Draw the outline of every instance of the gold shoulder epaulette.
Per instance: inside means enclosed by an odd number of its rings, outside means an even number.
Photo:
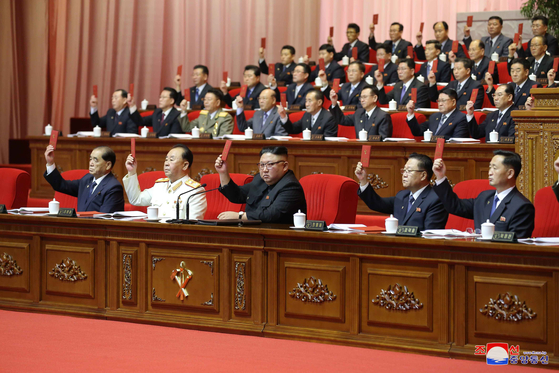
[[[223,112],[219,113],[218,117],[227,117],[229,114],[226,112]]]
[[[200,113],[200,115],[208,115],[208,110],[201,110]]]
[[[201,184],[192,179],[187,179],[189,180],[185,181],[185,184],[193,188],[198,188]]]
[[[179,182],[171,188],[173,189],[171,190],[175,191],[182,185],[182,181],[180,182]]]
[[[162,182],[167,182],[170,180],[167,178],[159,178],[161,179],[157,179],[155,182],[155,183]]]

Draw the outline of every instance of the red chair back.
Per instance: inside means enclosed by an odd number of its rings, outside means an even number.
[[[153,115],[154,111],[152,110],[148,111],[145,111],[141,113],[140,114],[141,117],[145,117]]]
[[[377,64],[378,62],[376,56],[376,50],[369,48],[369,61],[367,62]]]
[[[199,117],[201,110],[195,110],[197,111],[193,111],[187,114],[189,121],[192,121]]]
[[[328,224],[336,223],[351,224],[355,222],[358,198],[357,193],[358,185],[354,180],[344,176],[325,174],[307,175],[299,180],[304,190],[307,204],[307,220],[323,220]]]
[[[234,115],[234,125],[233,134],[244,134],[244,132],[240,131],[237,124],[237,117],[238,116]],[[245,110],[244,112],[246,121],[247,121],[253,117],[255,112],[254,110]]]
[[[501,84],[511,82],[512,80],[508,70],[507,62],[505,61],[506,62],[501,62],[497,63],[497,67],[499,76],[499,83]]]
[[[423,64],[421,61],[421,63],[416,61],[415,64],[415,70],[414,70],[416,74],[419,73],[420,70]]]
[[[302,118],[305,113],[304,111],[300,111],[298,112],[294,112],[289,114],[289,120],[292,122],[290,123],[294,123],[302,119]],[[289,135],[295,138],[302,138],[302,132],[298,134],[291,134]],[[303,130],[305,129],[304,127]]]
[[[352,126],[348,126],[338,125],[338,137],[345,137],[349,139],[356,139],[355,128]],[[344,115],[351,115],[355,113],[356,112],[350,111],[346,112],[344,112]]]
[[[233,98],[235,97],[240,93],[241,89],[242,88],[234,88],[236,89],[232,89],[229,91],[229,95]]]
[[[55,192],[54,198],[60,203],[60,208],[72,208],[77,209],[77,197],[75,197],[65,194],[59,192]],[[84,176],[90,172],[88,170],[80,169],[75,170],[71,170],[61,173],[61,176],[66,180],[76,180],[80,179]]]
[[[393,90],[394,86],[384,86],[385,93],[387,94]],[[378,101],[377,104],[380,107],[384,108],[388,108],[390,106],[387,104],[380,104]]]
[[[204,216],[204,219],[216,219],[221,212],[228,211],[233,211],[238,212],[244,210],[244,204],[235,204],[230,202],[218,191],[215,191],[206,193],[207,206],[207,210]],[[219,174],[207,174],[202,177],[200,182],[203,184],[206,183],[205,190],[208,190],[219,187],[220,183]],[[237,185],[241,186],[249,183],[253,180],[253,176],[244,174],[232,173],[231,172],[230,177]]]
[[[0,168],[0,180],[2,180],[2,193],[0,193],[0,204],[4,204],[7,209],[14,209],[16,208],[27,207],[28,197],[31,181],[30,173],[14,168]]]
[[[406,116],[407,118],[407,112],[401,112],[397,113],[391,114],[392,123],[393,127],[393,132],[392,137],[403,138],[411,138],[411,139],[415,138],[420,140],[424,138],[422,136],[414,137],[407,123]],[[415,113],[415,116],[419,124],[420,124],[426,121],[425,115],[417,113]]]
[[[495,107],[491,102],[487,93],[484,94],[484,99],[482,107],[485,108],[495,108]],[[489,85],[483,85],[484,89],[484,92],[487,92],[488,86]]]
[[[535,217],[535,228],[532,237],[559,237],[559,204],[551,187],[546,187],[537,191],[534,200],[534,204],[536,212]]]
[[[465,54],[467,59],[470,59],[469,54],[469,52],[465,45],[466,44],[460,44],[460,45],[462,48]]]
[[[364,64],[365,68],[365,72],[364,74],[366,75],[372,70],[373,64],[367,63]]]
[[[486,179],[473,179],[471,180],[467,180],[460,182],[454,186],[454,192],[461,198],[476,198],[482,191],[489,190],[494,190],[495,188],[489,185],[489,181]],[[474,228],[474,220],[462,218],[450,213],[445,229],[457,229],[461,231],[465,231],[467,227]]]
[[[142,191],[149,188],[153,187],[157,179],[163,178],[167,177],[163,171],[152,171],[150,172],[145,172],[141,174],[138,174],[138,181],[140,186],[140,190]],[[125,203],[125,211],[141,211],[147,213],[147,206],[138,206],[132,205],[129,203]]]

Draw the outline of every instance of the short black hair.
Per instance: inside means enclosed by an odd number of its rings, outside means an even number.
[[[288,155],[288,149],[284,146],[276,146],[274,147],[266,147],[261,150],[260,155],[261,156],[264,154],[269,153],[275,155],[283,155],[287,157]]]
[[[126,90],[122,89],[116,89],[115,92],[120,92],[120,93],[123,98],[127,98],[128,96],[128,92]]]
[[[335,50],[333,46],[329,44],[324,44],[320,46],[319,51],[324,50],[325,50],[329,53],[335,53]]]
[[[356,33],[360,33],[360,29],[359,25],[358,25],[355,23],[349,23],[347,27],[347,29],[354,29]]]
[[[311,75],[309,74],[311,74],[311,70],[310,66],[304,63],[297,63],[295,67],[299,66],[303,68],[304,69],[304,73]]]
[[[441,94],[445,94],[451,98],[457,101],[458,100],[458,96],[456,91],[454,89],[446,87],[439,92],[439,96]]]
[[[409,155],[408,159],[415,159],[418,161],[418,165],[417,165],[421,171],[423,171],[427,172],[427,180],[431,180],[431,179],[433,175],[433,162],[431,158],[426,155],[417,153],[414,152]]]
[[[364,64],[360,61],[354,61],[350,63],[349,66],[354,64],[358,66],[359,70],[364,73],[366,69]]]
[[[455,61],[455,65],[456,67],[456,63],[462,63],[465,69],[470,69],[470,71],[473,67],[473,61],[467,58],[456,58]]]
[[[500,23],[501,27],[503,24],[503,19],[501,17],[497,16],[492,16],[490,17],[489,17],[488,21],[491,20],[496,20]]]
[[[207,94],[213,94],[220,102],[220,107],[223,107],[225,103],[224,100],[224,96],[223,92],[219,89],[215,88],[212,88],[207,91]]]
[[[113,170],[116,162],[116,155],[115,153],[110,147],[106,146],[99,146],[94,149],[95,150],[99,149],[103,152],[101,156],[103,160],[107,162],[111,162],[111,170]]]
[[[284,50],[289,50],[291,54],[291,55],[295,55],[296,51],[294,47],[290,45],[285,45],[281,48],[282,52]]]
[[[410,58],[403,58],[405,59],[401,59],[398,61],[398,65],[405,63],[408,67],[409,68],[415,70],[415,64],[414,59]]]
[[[244,71],[253,71],[254,75],[258,77],[261,75],[261,71],[259,67],[254,65],[247,65],[246,67],[245,65]]]
[[[188,168],[191,168],[193,161],[193,154],[189,148],[185,145],[181,144],[177,144],[173,146],[172,149],[179,148],[183,150],[182,155],[182,157],[183,161],[187,161],[189,164]]]
[[[548,26],[548,23],[549,21],[547,17],[541,15],[537,15],[532,18],[532,23],[538,20],[541,20],[543,24],[543,25]]]
[[[519,154],[511,151],[500,150],[496,150],[493,152],[494,156],[500,155],[504,157],[503,161],[502,163],[509,168],[513,169],[515,173],[514,175],[515,179],[519,176],[522,167],[521,158]]]
[[[447,23],[445,22],[447,21],[437,21],[439,22],[435,22],[433,26],[433,29],[435,29],[436,24],[440,23],[442,24],[444,29],[447,31],[448,31],[449,27]]]
[[[198,65],[194,66],[193,70],[200,69],[201,69],[204,74],[209,75],[209,71],[207,66],[203,65]]]
[[[381,44],[379,45],[378,45],[376,50],[382,49],[384,50],[386,54],[392,54],[392,48],[387,44]]]
[[[399,30],[401,33],[404,29],[404,26],[400,23],[396,22],[394,22],[390,25],[392,26],[397,25],[399,26]]]
[[[177,100],[178,94],[176,90],[170,87],[165,87],[164,86],[163,91],[168,91],[171,99],[173,99],[175,105]]]
[[[532,40],[536,38],[540,38],[541,39],[542,45],[547,45],[547,41],[545,37],[540,35],[536,36],[535,35],[532,39]]]
[[[379,91],[377,87],[372,85],[365,85],[362,89],[361,93],[362,92],[366,89],[369,89],[372,93],[373,94],[378,97],[379,95]]]
[[[485,49],[485,45],[483,41],[481,40],[476,40],[478,41],[478,45],[480,49]]]
[[[322,91],[317,89],[313,89],[308,92],[307,95],[308,97],[308,94],[314,94],[314,96],[317,101],[320,100],[324,103],[324,95]]]
[[[439,50],[440,52],[442,49],[442,45],[438,40],[434,39],[430,40],[429,39],[426,43],[426,45],[430,44],[434,44],[435,49]]]
[[[515,64],[520,64],[523,66],[524,70],[529,70],[531,66],[530,67],[530,63],[527,59],[521,58],[516,58],[511,61],[511,65],[509,66],[513,67],[511,66]]]
[[[505,84],[505,93],[508,94],[512,95],[512,100],[514,103],[514,99],[515,95],[514,93],[515,91],[515,86],[514,88],[513,84]]]

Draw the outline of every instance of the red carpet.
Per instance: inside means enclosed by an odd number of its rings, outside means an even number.
[[[542,372],[541,369],[523,366],[491,367],[485,363],[349,347],[188,330],[130,323],[28,313],[13,312],[0,310],[0,372],[166,372],[279,372],[411,372],[415,373],[436,372],[468,373],[473,372]]]

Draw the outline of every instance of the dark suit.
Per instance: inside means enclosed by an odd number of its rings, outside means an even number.
[[[289,85],[293,82],[293,78],[292,73],[297,63],[293,62],[287,66],[280,63],[275,63],[274,66],[275,67],[274,74],[276,81],[281,82],[285,82],[285,85]],[[269,67],[264,59],[259,65],[260,69],[263,74],[269,74]]]
[[[173,107],[165,119],[161,121],[163,112],[161,108],[156,109],[152,115],[146,117],[142,117],[137,110],[131,116],[132,120],[139,126],[151,126],[157,137],[167,136],[170,134],[179,134],[183,133],[181,127],[179,120],[180,112]]]
[[[547,79],[547,75],[548,71],[552,69],[554,61],[553,58],[545,54],[537,70],[534,70],[535,64],[535,58],[531,57],[527,58],[531,66],[529,71],[529,75],[533,74],[536,75],[536,79]],[[508,65],[510,73],[510,62]]]
[[[269,186],[262,180],[260,174],[256,174],[253,180],[248,184],[241,186],[237,186],[232,180],[226,185],[218,189],[230,202],[241,204],[246,203],[246,215],[249,220],[260,220],[265,223],[270,223],[293,224],[293,215],[299,211],[306,213],[307,209],[305,195],[303,189],[293,172],[289,170],[275,185]]]
[[[369,63],[369,46],[365,43],[364,43],[357,39],[355,46],[358,50],[358,60],[364,63]],[[346,43],[340,52],[334,54],[334,60],[341,61],[345,55],[351,59],[353,55],[352,52],[352,48],[350,47],[350,43]]]
[[[196,86],[194,86],[189,88],[190,94],[190,106],[191,108],[196,105],[200,106],[203,108],[204,107],[204,103],[203,101],[206,94],[209,90],[213,88],[212,86],[207,83],[206,84],[200,93],[199,92],[198,100],[195,100],[196,88]],[[182,92],[178,92],[178,95],[177,100],[174,104],[179,105],[185,98],[182,94]]]
[[[418,60],[426,60],[425,51],[423,45],[419,45],[414,47],[417,57]],[[449,39],[447,39],[441,50],[441,54],[445,54],[448,56],[449,52],[452,50],[452,46],[453,40]],[[457,51],[456,56],[459,58],[465,58],[466,56],[462,47],[463,46],[459,44],[458,49],[458,53]],[[447,56],[447,61],[449,61],[448,58]]]
[[[408,207],[410,191],[406,190],[399,191],[395,197],[390,197],[382,198],[375,192],[371,185],[367,185],[367,187],[362,193],[359,187],[358,194],[371,210],[387,214],[391,214],[398,219],[399,225],[417,226],[420,231],[432,229],[444,229],[448,218],[448,212],[444,209],[443,205],[434,191],[431,186],[427,186],[416,200],[408,211]]]
[[[386,93],[384,87],[379,91],[379,102],[382,104],[388,104],[393,98],[397,103],[397,105],[406,105],[411,98],[412,88],[417,88],[417,101],[415,104],[415,108],[430,108],[430,105],[427,87],[421,82],[414,78],[412,82],[409,86],[404,95],[403,100],[401,100],[402,90],[404,85],[405,84],[401,81],[395,84],[393,89],[390,92]]]
[[[276,106],[271,109],[271,112],[266,121],[265,125],[263,125],[264,112],[261,110],[255,111],[254,116],[247,121],[245,116],[244,111],[236,116],[238,129],[243,132],[249,127],[252,128],[255,134],[264,134],[266,138],[279,135],[282,136],[286,136],[287,132],[282,125]]]
[[[309,82],[305,82],[301,87],[298,92],[296,97],[296,92],[297,84],[293,83],[288,86],[286,92],[285,92],[288,105],[290,107],[294,105],[300,105],[301,109],[305,107],[305,102],[307,93],[314,90],[314,88]],[[280,98],[281,94],[277,86],[275,90],[276,98]]]
[[[125,107],[119,117],[116,111],[112,108],[108,110],[106,115],[100,118],[98,111],[90,115],[92,127],[98,126],[105,129],[110,132],[111,136],[113,136],[117,133],[138,133],[138,127],[136,123],[131,120],[129,109],[128,107]]]
[[[414,136],[423,136],[423,133],[428,129],[433,132],[433,135],[440,136],[444,136],[446,140],[453,138],[468,138],[469,136],[466,115],[461,112],[456,108],[448,118],[447,117],[439,132],[437,134],[437,129],[439,125],[442,115],[440,112],[431,115],[427,121],[419,125],[415,116],[411,120],[407,121],[409,128]]]
[[[495,52],[498,52],[499,57],[504,57],[508,56],[508,48],[513,41],[513,39],[507,37],[502,34],[500,34],[497,39],[495,44],[489,44],[491,40],[490,36],[483,37],[481,40],[485,46],[485,56],[491,59],[491,55]],[[466,47],[469,48],[472,41],[471,37],[465,38],[463,40]]]
[[[552,57],[559,55],[559,47],[557,39],[553,36],[546,32],[545,36],[547,44],[547,52],[549,52]],[[525,51],[522,47],[522,45],[517,49],[517,53],[519,58],[532,57],[531,51],[530,46],[531,48],[531,39],[530,39],[527,46],[527,48]],[[508,50],[507,53],[508,56]]]
[[[397,66],[389,60],[384,69],[383,76],[383,80],[384,84],[390,84],[397,83],[399,80],[397,72]],[[374,85],[378,84],[373,74],[378,70],[378,65],[373,65],[371,71],[364,77],[372,77],[374,81],[373,84]]]
[[[361,92],[363,88],[367,85],[364,78],[350,94],[352,84],[348,82],[344,84],[338,93],[338,100],[342,101],[344,106],[350,105],[354,105],[358,108],[361,108],[360,97]],[[324,96],[329,98],[330,96],[331,87],[327,87],[323,92]]]
[[[45,178],[55,191],[77,197],[78,201],[77,211],[96,211],[106,213],[111,213],[117,211],[124,211],[124,199],[122,186],[112,173],[107,174],[107,175],[96,188],[92,196],[90,193],[90,187],[94,178],[90,173],[77,180],[64,180],[56,168],[48,175],[44,173]]]
[[[252,110],[259,108],[259,103],[258,98],[261,93],[267,87],[259,82],[253,89],[249,96],[249,89],[247,89],[247,96],[243,100],[244,106],[250,106]],[[224,100],[226,104],[230,107],[232,107],[232,103],[238,95],[232,98],[229,93],[224,96]]]
[[[528,97],[530,97],[530,91],[535,84],[539,88],[541,88],[541,85],[529,79],[527,79],[522,86],[519,92],[516,94],[517,83],[510,83],[514,88],[515,92],[513,105],[519,109],[524,109],[525,104]],[[492,95],[494,94],[496,90],[495,86],[493,86],[493,89],[487,93],[489,99],[492,105],[494,105],[494,100]]]
[[[490,58],[484,56],[477,67],[476,66],[474,61],[474,65],[472,69],[472,74],[476,76],[476,81],[480,82],[480,83],[485,79],[485,75],[489,68]],[[494,84],[498,84],[499,82],[499,78],[497,64],[496,64],[494,69],[494,73],[492,75]]]
[[[442,202],[446,210],[450,213],[468,219],[474,219],[475,229],[480,229],[482,224],[488,219],[495,225],[495,231],[516,232],[517,238],[529,238],[533,232],[534,226],[535,209],[532,203],[515,188],[503,199],[492,215],[490,215],[496,191],[492,190],[484,191],[479,194],[477,198],[467,199],[460,199],[453,191],[448,181],[447,179],[439,185],[433,187]]]
[[[370,118],[367,118],[367,112],[362,108],[357,109],[354,114],[345,116],[337,104],[335,107],[330,109],[330,111],[334,117],[337,124],[348,126],[354,126],[356,135],[356,138],[359,138],[359,132],[364,129],[367,131],[368,135],[381,135],[382,139],[392,136],[393,129],[390,115],[386,113],[378,107],[375,108]]]
[[[406,58],[408,54],[406,49],[413,44],[401,38],[398,43],[394,52],[392,52],[393,48],[393,44],[392,40],[386,40],[383,44],[388,46],[390,52],[395,55],[400,59]],[[376,42],[374,34],[369,40],[369,44],[370,48],[376,51],[378,46],[382,44]],[[412,54],[411,58],[415,57]]]
[[[326,67],[325,72],[328,81],[331,82],[335,79],[340,79],[340,83],[345,83],[346,75],[343,67],[338,64],[334,59],[330,64]],[[317,65],[314,71],[312,71],[308,79],[309,83],[313,81],[318,77],[319,70],[319,66]]]
[[[485,137],[486,141],[490,141],[490,132],[496,130],[499,134],[499,138],[503,136],[508,137],[515,137],[515,124],[514,120],[511,116],[511,112],[518,109],[512,105],[502,117],[498,124],[497,123],[499,115],[499,109],[487,115],[485,121],[479,125],[476,120],[475,115],[468,124],[469,132],[472,138],[480,139]]]
[[[459,110],[461,106],[466,106],[468,101],[470,100],[473,89],[478,89],[478,92],[474,106],[475,109],[481,109],[483,105],[484,97],[485,94],[484,89],[480,82],[474,80],[469,77],[465,82],[460,92],[458,92],[458,81],[452,81],[445,87],[457,91],[458,97],[457,103],[457,107]],[[438,98],[440,92],[435,85],[429,87],[428,91],[429,93],[429,98],[432,102],[436,102]]]
[[[311,128],[312,119],[312,115],[307,111],[300,120],[294,123],[289,120],[283,125],[286,130],[289,134],[298,134],[306,129],[310,129],[312,134],[322,134],[326,137],[337,137],[338,127],[334,118],[328,110],[321,109],[317,119],[313,126]]]
[[[451,76],[451,65],[448,63],[438,59],[437,66],[437,72],[435,72],[435,77],[437,82],[450,82]],[[423,76],[425,82],[428,82],[428,77],[427,70],[428,60],[422,64],[419,71],[415,76]],[[430,71],[433,70],[431,66]]]

